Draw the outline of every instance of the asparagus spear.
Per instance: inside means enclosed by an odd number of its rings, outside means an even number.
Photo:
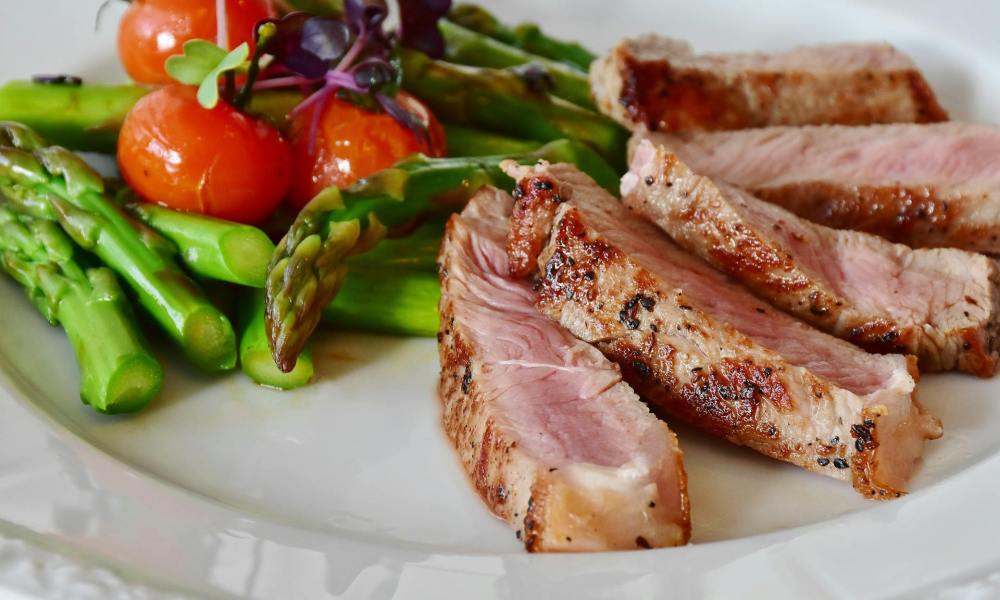
[[[504,43],[446,20],[441,20],[438,27],[445,39],[445,60],[458,64],[499,69],[523,65],[528,66],[536,73],[540,73],[550,81],[554,95],[586,108],[594,109],[587,74],[579,69],[526,52],[519,48]]]
[[[76,243],[95,254],[133,289],[142,305],[198,367],[212,371],[233,368],[236,360],[235,336],[228,320],[204,296],[195,283],[182,273],[168,252],[172,246],[142,224],[132,220],[105,194],[103,181],[82,159],[61,147],[49,146],[31,129],[16,123],[0,122],[0,191],[14,202],[19,210],[40,218],[57,221]]]
[[[457,124],[445,123],[444,126],[446,134],[448,156],[478,156],[522,153],[537,149],[542,143],[535,140],[527,140],[510,137],[495,133],[476,129]]]
[[[0,253],[4,269],[23,286],[35,305],[51,324],[60,324],[66,332],[76,355],[81,377],[81,399],[100,412],[115,413],[139,410],[159,392],[163,376],[162,367],[148,350],[132,318],[128,303],[112,272],[105,268],[85,269],[78,263],[73,244],[54,222],[34,219],[16,212],[4,203],[0,208]]]
[[[175,244],[181,259],[191,272],[204,278],[228,282],[255,288],[263,288],[268,262],[274,250],[274,244],[263,231],[255,227],[196,214],[181,212],[147,203],[130,203],[127,207],[128,211],[154,230]]]
[[[518,137],[543,141],[567,138],[583,142],[591,146],[619,171],[624,171],[628,133],[618,124],[603,116],[542,92],[533,91],[521,78],[504,70],[468,67],[431,59],[418,52],[404,49],[401,53],[403,66],[403,86],[423,100],[442,119],[495,131]]]
[[[114,153],[116,145],[118,131],[128,111],[148,91],[144,88],[128,85],[106,86],[85,86],[65,84],[45,84],[26,81],[11,81],[0,87],[0,120],[10,120],[19,122],[36,129],[44,136],[68,147],[81,150]]]
[[[86,85],[46,84],[27,81],[11,81],[0,86],[0,121],[13,121],[22,123],[35,129],[53,143],[75,150],[114,153],[121,124],[131,108],[150,89],[131,85]],[[303,97],[300,92],[283,90],[262,90],[254,94],[248,107],[248,112],[268,119],[281,129],[284,125],[286,116]]]
[[[304,349],[292,370],[286,373],[279,370],[272,359],[266,333],[264,291],[254,290],[242,299],[240,310],[243,329],[240,340],[240,366],[244,373],[259,385],[284,390],[294,389],[306,385],[315,373],[311,353],[308,348]]]
[[[440,294],[436,260],[445,225],[443,221],[435,220],[423,225],[411,234],[400,238],[386,239],[368,252],[351,257],[348,261],[349,271],[333,301],[324,308],[322,314],[323,323],[342,329],[349,329],[405,336],[434,337],[438,330],[438,305]]]
[[[356,269],[352,267],[334,300],[322,310],[322,322],[342,329],[349,329],[403,336],[434,337],[438,330],[438,305],[440,290],[437,275],[430,271],[414,270]]]
[[[479,6],[470,4],[461,4],[451,9],[448,19],[467,28],[528,52],[574,66],[584,71],[588,70],[596,56],[579,44],[560,40],[547,36],[537,25],[528,23],[522,24],[512,29],[502,23],[486,10]]]
[[[380,241],[388,228],[404,226],[422,215],[460,207],[483,184],[509,188],[513,183],[498,166],[505,157],[529,164],[543,158],[552,162],[577,162],[581,156],[593,158],[588,167],[601,166],[600,158],[582,146],[564,139],[545,145],[533,153],[509,156],[432,159],[417,154],[342,191],[330,187],[316,197],[303,210],[279,244],[270,264],[266,283],[268,335],[276,364],[286,372],[294,366],[296,357],[316,326],[322,309],[332,300],[346,273],[344,262],[349,255],[365,251]],[[618,177],[603,163],[606,173],[594,176],[603,185],[616,187]]]
[[[443,237],[445,224],[443,220],[433,219],[415,229],[412,233],[399,237],[386,239],[367,252],[351,256],[347,263],[352,274],[357,270],[368,271],[383,271],[389,273],[395,273],[401,271],[423,271],[433,273],[437,272],[437,254]]]

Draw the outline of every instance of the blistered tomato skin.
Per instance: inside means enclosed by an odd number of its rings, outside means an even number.
[[[152,85],[166,84],[172,81],[164,70],[164,62],[169,56],[181,53],[184,42],[193,39],[216,41],[217,32],[214,0],[132,0],[120,20],[117,43],[119,56],[128,75],[138,83]],[[244,42],[253,43],[253,29],[256,22],[273,16],[267,0],[226,0],[227,25],[229,47],[233,48]]]
[[[419,152],[432,156],[443,156],[446,146],[443,128],[430,111],[412,96],[399,92],[396,97],[399,104],[424,123],[428,131],[427,139],[422,141],[408,128],[385,113],[373,113],[340,99],[330,99],[322,105],[319,119],[315,118],[315,108],[306,109],[291,122],[289,133],[293,154],[293,173],[290,201],[297,208],[301,208],[318,193],[329,186],[346,187],[358,180],[390,166],[409,155]],[[315,120],[316,125],[315,138],[310,143],[310,130]]]
[[[155,91],[142,98],[126,117],[119,136],[118,161],[123,178],[143,199],[172,208],[245,223],[258,223],[266,218],[285,197],[289,189],[292,166],[290,147],[277,130],[267,123],[239,112],[223,101],[210,111],[199,105],[194,87],[171,85]]]

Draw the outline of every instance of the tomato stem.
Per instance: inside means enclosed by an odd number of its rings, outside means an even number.
[[[250,99],[256,81],[260,72],[260,63],[267,49],[277,32],[277,29],[274,23],[265,23],[258,26],[256,33],[256,46],[247,71],[246,79],[242,87],[236,96],[232,99],[232,103],[238,110],[243,111]]]
[[[224,77],[224,83],[223,98],[228,102],[232,103],[236,94],[235,73],[234,71],[226,71]]]

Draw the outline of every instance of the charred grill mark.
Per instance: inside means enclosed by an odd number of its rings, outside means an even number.
[[[751,432],[760,437],[773,440],[778,436],[777,428],[771,423],[759,423],[759,406],[761,402],[768,402],[780,411],[789,411],[793,409],[792,401],[784,386],[769,368],[762,368],[747,359],[742,361],[725,360],[710,366],[694,367],[690,371],[693,377],[688,383],[679,383],[674,373],[673,348],[659,339],[658,353],[647,353],[622,338],[613,342],[597,345],[603,352],[622,366],[623,378],[653,402],[660,404],[667,412],[678,415],[710,432],[729,437],[738,432],[744,435]],[[636,363],[644,364],[648,369],[635,369]],[[653,363],[646,366],[645,357],[649,357]]]
[[[671,218],[697,230],[698,236],[707,242],[707,251],[712,263],[718,268],[734,276],[747,279],[753,283],[783,292],[801,290],[810,286],[809,280],[801,274],[796,274],[795,260],[778,245],[760,237],[750,228],[740,222],[733,223],[719,215],[718,210],[709,203],[693,201],[684,204],[682,208],[674,212]],[[669,174],[677,157],[670,155],[664,159],[663,171]]]
[[[847,330],[847,340],[873,353],[909,353],[913,342],[913,332],[911,328],[907,328],[902,331],[898,323],[894,323],[883,319],[879,319],[856,324]]]
[[[682,402],[696,414],[710,419],[722,434],[731,434],[737,431],[757,430],[759,403],[765,400],[784,412],[791,409],[791,399],[780,382],[770,382],[761,369],[749,360],[740,361],[724,360],[705,371],[698,372],[691,383],[681,386],[677,392]]]
[[[650,369],[648,365],[640,360],[633,360],[630,364],[632,370],[637,374],[638,378],[644,380],[648,378],[650,373]]]
[[[887,72],[851,72],[838,77],[818,77],[799,72],[764,72],[740,73],[738,86],[710,70],[675,68],[666,60],[640,60],[622,51],[619,72],[623,83],[618,100],[634,122],[645,124],[651,130],[727,130],[776,125],[834,124],[855,125],[895,122],[932,122],[948,119],[921,73],[915,70]],[[799,98],[814,99],[808,106]]]
[[[471,363],[466,365],[464,375],[462,380],[461,389],[464,394],[468,394],[472,380],[472,370]]]
[[[696,72],[676,72],[668,61],[638,61],[626,55],[622,76],[623,86],[618,100],[634,121],[644,123],[652,130],[711,129],[735,129],[742,128],[740,121],[744,119],[738,107],[726,106],[732,96],[726,93],[724,84],[714,77]]]
[[[853,229],[876,234],[897,242],[917,247],[925,245],[927,234],[939,233],[943,241],[953,237],[945,234],[956,219],[961,216],[961,211],[955,208],[931,186],[882,186],[837,184],[820,181],[814,181],[755,189],[751,192],[765,200],[782,206],[806,219],[839,229]]]
[[[844,461],[844,468],[851,468],[854,487],[866,497],[880,499],[894,498],[903,495],[901,491],[883,485],[875,479],[877,462],[876,455],[879,447],[878,436],[878,421],[881,415],[877,409],[867,408],[862,411],[862,422],[851,426],[851,434],[855,441],[856,452],[850,457],[850,461]]]
[[[527,507],[523,522],[524,535],[523,536],[525,547],[528,552],[535,552],[540,550],[541,538],[543,531],[543,524],[542,520],[537,513],[541,512],[540,502],[536,497],[536,488],[533,486],[531,495],[528,500]]]
[[[634,294],[623,306],[618,316],[619,320],[624,324],[627,329],[632,330],[638,329],[641,323],[637,316],[638,310],[640,306],[648,312],[652,310],[655,305],[655,301],[652,297],[641,294]]]
[[[818,317],[822,317],[831,314],[828,306],[829,300],[819,290],[814,290],[809,293],[808,297],[810,304],[809,310],[811,314]]]
[[[620,256],[618,252],[601,241],[585,239],[583,226],[575,209],[564,212],[556,225],[555,247],[543,270],[544,275],[536,288],[540,302],[570,300],[591,304],[595,301],[598,290],[598,275],[606,264]]]
[[[561,194],[552,180],[546,177],[539,176],[520,180],[513,191],[515,201],[510,222],[511,224],[507,242],[507,251],[511,276],[525,278],[535,271],[538,256],[544,244],[558,205],[565,200],[565,194]]]

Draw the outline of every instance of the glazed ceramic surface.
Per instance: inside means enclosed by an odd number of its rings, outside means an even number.
[[[13,283],[3,278],[0,289],[0,597],[133,598],[494,598],[662,597],[666,594],[714,597],[953,597],[1000,594],[1000,382],[954,375],[924,377],[919,398],[944,421],[945,438],[929,444],[911,495],[890,503],[864,502],[848,485],[807,473],[677,426],[689,475],[694,536],[689,547],[628,553],[536,556],[524,554],[512,531],[490,516],[472,491],[439,426],[435,342],[324,332],[315,350],[317,382],[290,394],[258,389],[238,373],[215,379],[195,374],[161,347],[168,364],[165,391],[144,413],[129,417],[100,417],[79,403],[76,364],[61,330],[45,325]],[[914,56],[954,118],[1000,122],[1000,42],[995,34],[1000,5],[984,2],[765,2],[622,0],[618,2],[498,0],[484,3],[508,21],[532,20],[602,52],[619,37],[652,30],[690,40],[698,50],[781,49],[798,44],[850,40],[888,40]],[[115,26],[123,7],[112,3],[94,32],[99,0],[0,0],[0,81],[43,73],[74,73],[88,81],[117,82],[124,79],[114,51]]]

